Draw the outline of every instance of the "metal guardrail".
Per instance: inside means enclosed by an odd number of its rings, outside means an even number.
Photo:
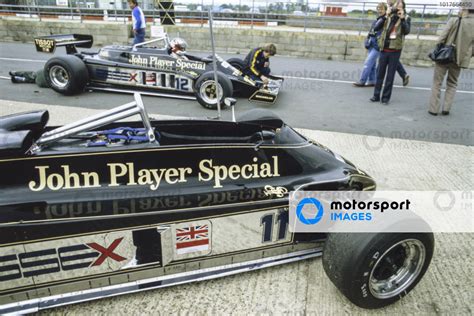
[[[208,24],[209,14],[206,9],[212,8],[214,21],[217,27],[228,24],[234,26],[245,26],[253,28],[255,26],[277,26],[300,27],[306,32],[308,28],[316,28],[350,30],[356,31],[360,34],[367,31],[376,16],[376,2],[349,3],[345,2],[311,2],[307,0],[303,5],[287,2],[273,2],[265,1],[262,7],[262,2],[252,1],[252,6],[235,5],[236,10],[214,6],[207,1],[201,0],[201,4],[194,10],[190,10],[181,5],[175,3],[174,15],[178,24],[198,24],[202,26]],[[48,18],[57,18],[67,20],[76,20],[80,22],[87,20],[105,20],[120,23],[129,23],[130,9],[126,8],[90,8],[85,6],[86,2],[79,2],[73,3],[69,0],[70,7],[35,5],[31,6],[4,4],[0,4],[0,15],[9,15],[41,19]],[[412,34],[423,35],[435,35],[440,27],[446,24],[447,19],[455,13],[453,9],[446,8],[442,9],[433,5],[419,4],[407,4],[407,11],[412,17]],[[154,6],[150,6],[145,3],[144,15],[154,23],[159,20],[160,10]],[[335,14],[320,11],[331,6],[338,7],[351,6],[352,10],[348,12],[341,11]]]

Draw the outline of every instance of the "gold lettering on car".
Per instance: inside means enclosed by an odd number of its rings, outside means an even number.
[[[154,56],[144,57],[140,55],[135,54],[131,54],[128,61],[131,64],[146,68],[153,68],[163,70],[172,70],[175,65],[175,61],[171,60],[161,59],[158,56]]]
[[[100,187],[99,175],[95,172],[83,172],[81,173],[71,172],[69,165],[61,165],[62,172],[52,173],[47,173],[49,166],[36,166],[39,181],[30,180],[29,185],[30,191],[41,191],[47,188],[54,191],[62,189],[90,188],[95,187]]]
[[[268,185],[267,184],[264,188],[264,195],[266,196],[270,196],[274,195],[278,197],[282,197],[286,194],[288,193],[288,189],[287,189],[284,187],[275,187]]]
[[[189,61],[181,59],[178,59],[176,62],[176,66],[178,70],[185,70],[189,69],[196,70],[205,70],[205,63],[197,61]]]
[[[76,172],[68,165],[61,165],[59,169],[53,168],[49,166],[35,166],[35,176],[34,180],[29,181],[28,186],[30,190],[35,192],[47,189],[54,191],[72,189],[91,188],[105,186],[109,187],[130,186],[147,186],[151,190],[157,190],[162,184],[171,185],[188,182],[188,177],[194,173],[192,167],[164,168],[157,169],[149,168],[138,168],[134,162],[124,162],[122,163],[107,163],[106,165],[108,172],[99,176],[98,172]],[[218,164],[212,159],[204,159],[198,162],[196,175],[199,182],[211,182],[213,188],[223,188],[223,181],[230,181],[244,179],[259,179],[276,177],[280,177],[278,156],[273,156],[267,162],[260,162],[258,158],[254,157],[250,163],[245,164],[223,165]],[[104,182],[100,181],[108,177],[108,181]]]
[[[54,40],[46,39],[35,39],[35,43],[37,47],[41,48],[42,51],[47,52],[51,52],[52,50],[55,46]]]

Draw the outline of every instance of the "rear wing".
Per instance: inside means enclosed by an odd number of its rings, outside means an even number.
[[[37,52],[54,53],[56,47],[65,46],[67,54],[72,54],[77,53],[76,47],[88,48],[92,47],[93,41],[92,35],[74,34],[69,34],[67,35],[54,35],[48,36],[38,37],[34,39],[35,44]]]

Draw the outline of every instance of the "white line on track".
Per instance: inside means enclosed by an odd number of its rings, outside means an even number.
[[[336,83],[340,83],[353,84],[353,82],[351,81],[336,80],[330,79],[313,78],[301,77],[286,76],[282,76],[283,78],[288,79],[303,80],[314,81],[331,82]],[[423,87],[409,87],[407,86],[405,87],[397,85],[394,85],[395,88],[400,88],[416,90],[430,91],[432,90],[431,88]],[[456,93],[473,94],[474,94],[474,91],[457,90]],[[443,92],[446,89],[442,89]]]
[[[288,79],[303,80],[314,81],[327,82],[340,83],[351,84],[354,82],[350,81],[338,80],[332,79],[312,78],[302,77],[286,76],[282,76],[282,77]],[[31,62],[43,63],[47,61],[45,60],[22,59],[15,58],[12,58],[0,57],[0,60],[16,61]],[[394,85],[394,87],[399,88],[403,88],[407,89],[427,91],[431,91],[431,88],[421,87],[405,87],[397,85]],[[474,94],[474,91],[472,91],[458,90],[457,93],[472,94]],[[0,76],[0,79],[9,79],[11,78],[7,77]]]
[[[0,60],[14,61],[31,62],[43,63],[47,61],[46,60],[42,60],[26,59],[12,58],[0,57]]]

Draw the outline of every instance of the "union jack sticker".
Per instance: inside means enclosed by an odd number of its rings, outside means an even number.
[[[211,225],[210,221],[201,221],[197,222],[183,223],[174,226],[174,246],[176,257],[183,260],[183,256],[187,258],[209,254],[211,251]]]

